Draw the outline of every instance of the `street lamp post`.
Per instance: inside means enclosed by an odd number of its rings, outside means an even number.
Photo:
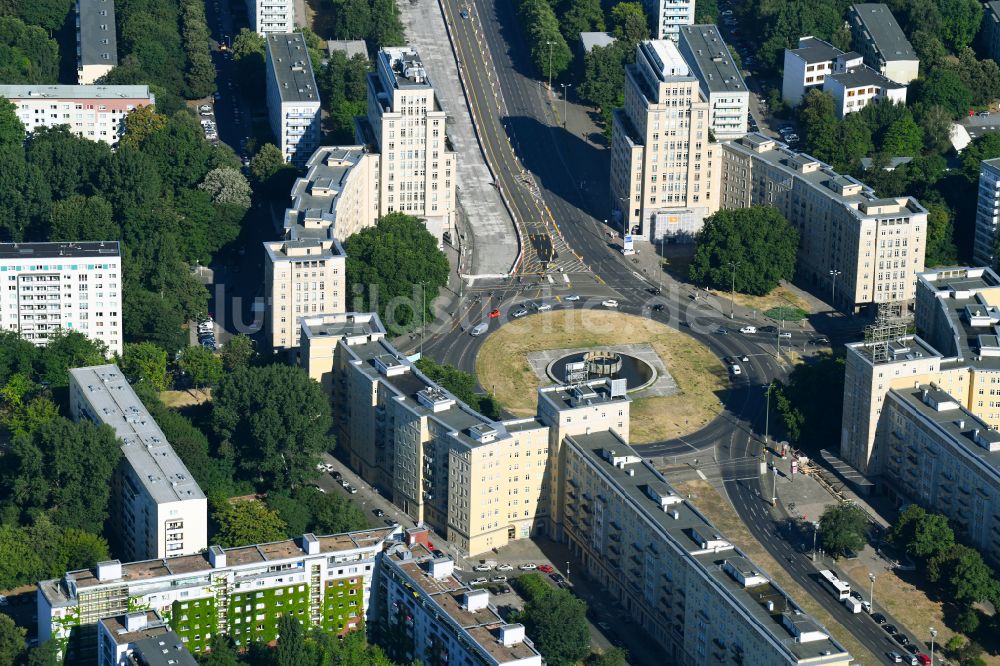
[[[570,563],[568,560],[566,563],[566,576],[567,582],[569,581],[570,571]]]
[[[765,425],[765,448],[769,442],[769,425],[770,403],[770,399],[773,386],[773,383],[769,383],[766,387],[766,402]]]
[[[836,309],[835,286],[837,277],[843,272],[835,269],[828,271],[832,279],[831,288],[831,304],[835,310]]]
[[[735,318],[735,286],[736,268],[740,263],[735,261],[730,261],[729,264],[731,267],[733,272],[732,275],[731,298],[731,311],[730,318],[733,319]]]
[[[870,595],[869,604],[870,602],[872,612],[874,612],[874,587],[876,576],[874,572],[869,572],[868,576],[871,583],[870,590]]]
[[[550,91],[552,88],[552,47],[554,43],[553,41],[545,41],[549,48],[548,71],[548,85]]]
[[[563,90],[564,104],[563,124],[566,128],[568,125],[567,106],[568,94],[572,84],[562,83],[564,84],[560,84]]]
[[[934,660],[934,653],[935,639],[938,633],[936,629],[932,627],[929,631],[931,637],[930,654],[930,662],[931,666],[933,666]]]
[[[816,546],[817,536],[819,529],[819,521],[813,523],[814,531],[814,535],[812,556],[812,560],[815,564],[816,560]]]

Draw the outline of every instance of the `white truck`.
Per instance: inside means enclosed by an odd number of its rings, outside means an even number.
[[[843,603],[850,613],[857,614],[862,611],[862,602],[853,597],[849,596],[843,599]]]

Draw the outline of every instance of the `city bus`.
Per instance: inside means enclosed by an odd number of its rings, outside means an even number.
[[[822,570],[818,572],[819,574],[819,582],[830,591],[839,602],[850,597],[850,584],[841,580],[830,570]]]

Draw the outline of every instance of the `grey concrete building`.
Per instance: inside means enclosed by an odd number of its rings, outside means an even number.
[[[699,82],[702,96],[709,101],[709,127],[718,141],[737,138],[746,134],[749,110],[749,90],[717,26],[712,24],[681,26],[678,35],[678,49]]]
[[[301,33],[271,33],[266,35],[266,96],[271,130],[286,161],[301,165],[305,163],[319,145],[320,131],[320,99],[305,39]]]
[[[879,73],[897,83],[904,85],[917,78],[919,73],[919,60],[914,49],[907,39],[887,5],[879,3],[852,4],[848,16],[848,22],[852,35],[853,48],[862,55],[866,64]]]
[[[117,53],[116,22],[114,0],[76,0],[75,10],[76,14],[77,83],[81,85],[92,84],[118,64]]]

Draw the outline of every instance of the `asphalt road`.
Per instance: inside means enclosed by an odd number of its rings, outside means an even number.
[[[750,359],[724,399],[725,412],[699,432],[674,440],[636,447],[646,457],[664,457],[705,452],[698,464],[712,465],[722,476],[727,494],[751,532],[809,593],[868,648],[881,657],[888,650],[902,651],[866,614],[852,615],[815,581],[815,566],[775,529],[778,518],[761,496],[759,462],[768,382],[787,377],[788,365],[774,356],[774,340],[760,336],[722,335],[715,332],[719,326],[736,329],[747,320],[731,322],[722,311],[692,299],[692,289],[665,276],[662,294],[650,295],[651,282],[620,254],[602,221],[610,209],[607,187],[608,154],[558,125],[546,86],[533,79],[528,47],[517,27],[511,0],[440,0],[452,29],[455,48],[462,63],[466,88],[488,160],[521,220],[541,212],[530,186],[537,183],[538,193],[565,240],[596,279],[570,274],[568,285],[561,275],[518,283],[514,279],[483,284],[467,292],[450,323],[423,342],[422,350],[436,359],[472,371],[476,352],[487,336],[473,337],[467,332],[479,322],[489,322],[492,330],[506,321],[512,307],[529,300],[545,299],[556,307],[598,307],[603,298],[615,298],[624,312],[651,317],[688,332],[720,357],[749,355]],[[795,333],[789,343],[803,348],[809,334]],[[582,301],[570,304],[562,299],[571,292],[582,296]],[[494,308],[500,311],[497,320],[487,316]],[[654,304],[663,304],[663,310],[651,310]],[[465,9],[470,18],[460,18]]]

